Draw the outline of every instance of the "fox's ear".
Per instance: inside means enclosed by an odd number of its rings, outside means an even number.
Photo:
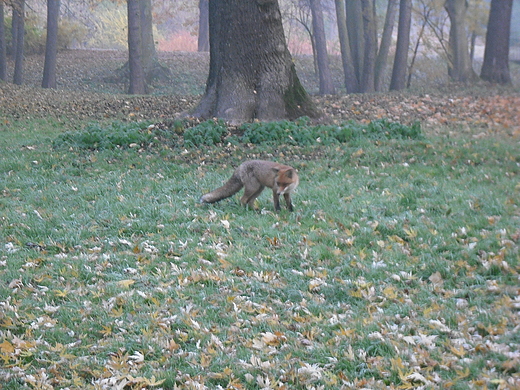
[[[272,168],[271,168],[274,173],[277,174],[278,174],[280,169],[275,167],[274,167]]]
[[[289,169],[286,171],[286,175],[287,177],[292,179],[293,175],[293,171],[294,171],[293,169]]]

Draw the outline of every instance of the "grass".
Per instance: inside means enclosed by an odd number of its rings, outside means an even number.
[[[249,388],[333,389],[344,388],[515,388],[518,384],[519,319],[520,163],[518,143],[494,138],[420,138],[416,139],[357,137],[344,144],[296,146],[234,144],[183,149],[170,144],[94,149],[87,147],[56,147],[61,125],[48,120],[26,120],[2,126],[0,221],[0,375],[5,389],[32,388],[104,389],[109,388]],[[225,181],[239,161],[248,158],[270,158],[291,164],[300,171],[300,186],[293,200],[297,211],[274,213],[268,190],[258,199],[259,212],[240,208],[237,196],[213,205],[198,204],[200,195]]]

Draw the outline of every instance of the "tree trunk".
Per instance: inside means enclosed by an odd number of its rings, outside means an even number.
[[[362,7],[363,21],[364,49],[363,58],[363,70],[361,80],[361,92],[375,92],[375,62],[377,50],[377,34],[376,27],[375,12],[373,0],[362,0],[361,3]]]
[[[335,4],[338,28],[338,32],[340,45],[342,62],[344,74],[344,81],[347,94],[348,93],[352,93],[359,92],[359,87],[357,78],[355,73],[348,34],[346,18],[345,0],[335,0]]]
[[[12,34],[13,40],[13,51],[15,64],[14,69],[13,83],[20,86],[23,82],[23,70],[24,48],[24,33],[25,29],[24,25],[25,5],[25,0],[17,0],[13,2]]]
[[[509,68],[509,45],[513,0],[492,0],[487,29],[484,59],[480,77],[485,80],[495,83],[506,84],[510,84],[511,80]]]
[[[401,90],[405,88],[406,84],[406,76],[408,55],[411,23],[411,16],[412,4],[411,0],[400,0],[398,34],[396,46],[396,51],[391,81],[390,86],[390,90]]]
[[[360,1],[345,0],[346,2],[346,15],[348,32],[351,51],[351,55],[353,62],[357,80],[360,86],[363,75],[364,44],[363,23],[363,13]]]
[[[210,67],[205,93],[197,107],[191,112],[194,116],[206,118],[218,117],[236,123],[257,119],[266,121],[285,118],[292,119],[305,115],[313,117],[318,115],[314,105],[298,79],[292,59],[286,44],[278,2],[271,0],[211,0],[209,6],[210,46]]]
[[[199,0],[199,18],[198,41],[198,52],[209,52],[209,0]]]
[[[127,0],[128,24],[129,74],[129,94],[144,94],[147,92],[147,88],[142,60],[142,38],[140,24],[141,21],[140,16],[139,0]]]
[[[60,5],[60,0],[47,0],[47,30],[45,54],[44,69],[43,73],[42,88],[56,88],[56,62],[57,52],[58,30],[59,11]]]
[[[448,55],[449,65],[448,72],[452,80],[459,82],[468,82],[475,79],[476,75],[472,67],[469,55],[469,48],[466,30],[466,21],[465,21],[468,5],[467,0],[446,0],[445,4],[445,8],[450,19],[449,46]]]
[[[324,24],[323,19],[323,14],[321,4],[321,0],[310,0],[310,4],[312,15],[312,20],[314,35],[313,33],[315,43],[319,77],[319,92],[321,95],[328,94],[334,94],[335,91],[330,70],[329,61],[327,50]]]
[[[6,45],[5,34],[4,19],[5,21],[4,14],[4,5],[0,1],[0,81],[7,81],[7,68]]]
[[[397,11],[397,0],[389,0],[388,2],[383,31],[375,66],[375,91],[382,91],[387,63],[388,55],[391,44],[394,24],[395,24],[395,18]]]

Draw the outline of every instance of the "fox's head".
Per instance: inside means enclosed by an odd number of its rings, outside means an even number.
[[[275,184],[277,188],[277,194],[281,195],[292,192],[296,188],[298,184],[298,176],[296,172],[293,168],[284,168],[280,169],[274,169],[277,174],[275,178]]]

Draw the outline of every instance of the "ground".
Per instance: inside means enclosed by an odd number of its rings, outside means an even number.
[[[109,82],[114,70],[126,62],[126,53],[114,51],[91,51],[78,50],[61,52],[58,59],[58,90],[39,89],[43,64],[43,56],[28,56],[25,63],[23,87],[4,83],[0,84],[0,115],[19,117],[52,117],[75,120],[120,119],[146,119],[157,120],[174,118],[194,105],[204,90],[209,58],[207,53],[160,53],[160,61],[172,70],[172,80],[166,85],[155,85],[151,96],[132,96],[124,94],[127,85]],[[367,121],[384,118],[405,123],[421,122],[427,131],[435,133],[469,133],[473,136],[480,137],[497,134],[507,137],[520,138],[520,92],[518,85],[505,88],[483,83],[470,87],[446,83],[433,86],[431,81],[425,80],[426,87],[415,87],[410,91],[399,93],[360,94],[325,96],[313,96],[326,122],[340,122],[346,120]],[[316,79],[313,74],[312,61],[307,57],[295,58],[299,75],[306,89],[312,94],[317,90]],[[334,78],[341,89],[341,73],[336,65]],[[8,68],[12,72],[12,62]]]

